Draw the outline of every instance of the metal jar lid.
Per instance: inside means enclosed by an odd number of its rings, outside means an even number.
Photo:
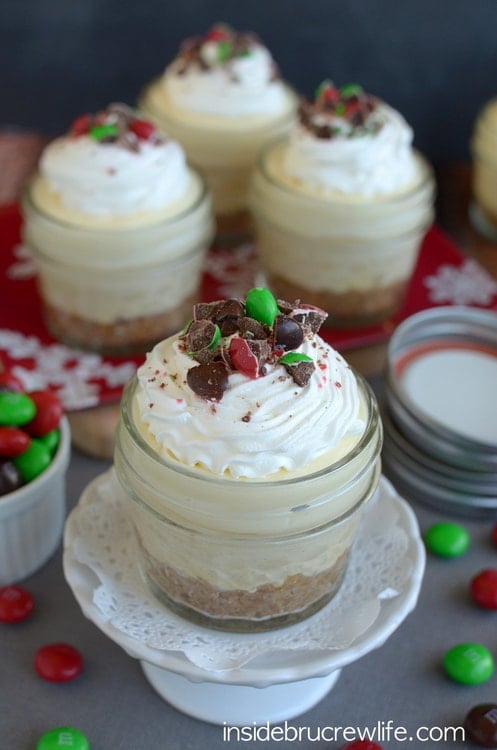
[[[441,509],[492,515],[497,514],[497,312],[465,307],[449,306],[424,311],[410,317],[397,328],[389,342],[387,368],[385,376],[385,439],[384,460],[392,475],[411,490],[415,499],[422,500]]]

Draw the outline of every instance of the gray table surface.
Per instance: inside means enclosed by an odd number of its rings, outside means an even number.
[[[23,582],[36,598],[36,612],[27,620],[16,625],[0,625],[0,747],[4,750],[33,750],[40,735],[52,727],[70,725],[78,728],[89,738],[91,750],[186,750],[204,748],[215,750],[231,744],[256,745],[283,748],[340,748],[344,742],[315,741],[316,732],[331,726],[373,727],[382,721],[405,727],[412,736],[419,727],[443,727],[461,724],[467,711],[476,703],[497,701],[496,676],[483,685],[468,687],[451,682],[441,670],[441,658],[448,648],[460,642],[477,641],[497,652],[497,614],[479,609],[469,599],[468,582],[481,568],[497,566],[497,549],[490,540],[491,522],[462,521],[473,539],[470,549],[463,557],[448,561],[429,556],[418,606],[383,646],[345,668],[333,690],[313,709],[288,723],[294,727],[310,727],[310,733],[301,742],[281,741],[224,742],[222,727],[203,723],[178,712],[159,697],[144,678],[139,664],[83,616],[63,575],[60,549],[44,567]],[[70,684],[52,684],[39,679],[33,668],[33,656],[38,647],[56,641],[70,642],[82,651],[85,661],[84,672]],[[74,450],[67,478],[67,510],[73,509],[88,482],[108,468],[108,463],[90,458]],[[448,516],[413,505],[422,529]],[[414,742],[407,742],[412,747],[472,747],[470,743],[447,741]],[[384,748],[403,747],[404,743],[392,741],[381,743]]]

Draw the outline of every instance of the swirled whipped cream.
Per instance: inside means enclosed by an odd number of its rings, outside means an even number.
[[[401,115],[382,101],[364,92],[360,86],[350,84],[339,89],[327,80],[318,87],[314,101],[304,100],[300,105],[299,122],[291,134],[283,165],[286,174],[304,188],[327,194],[340,194],[347,196],[374,197],[402,190],[420,179],[420,167],[412,152],[413,132]]]
[[[35,186],[35,198],[44,205],[48,204],[64,218],[64,210],[80,215],[98,218],[129,216],[133,214],[163,211],[181,199],[188,190],[190,179],[183,150],[178,143],[165,137],[149,122],[125,105],[115,104],[94,115],[82,115],[75,120],[68,134],[55,140],[44,150],[39,163],[40,180]]]
[[[235,299],[195,305],[193,319],[186,333],[169,338],[156,346],[138,371],[138,384],[135,396],[135,418],[145,438],[157,451],[190,467],[198,467],[218,475],[251,479],[281,476],[281,472],[298,472],[321,456],[329,454],[345,439],[362,434],[364,426],[355,376],[340,355],[316,334],[327,313],[313,307],[276,301],[267,289],[252,289],[244,301]]]
[[[182,45],[178,55],[166,69],[162,81],[165,93],[174,106],[184,110],[229,118],[234,118],[246,115],[259,115],[270,116],[277,115],[289,108],[289,95],[286,87],[279,77],[277,66],[268,50],[252,32],[238,32],[225,25],[219,24],[210,29],[204,36],[187,39]]]

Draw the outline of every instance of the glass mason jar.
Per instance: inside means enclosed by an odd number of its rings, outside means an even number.
[[[325,605],[339,590],[364,506],[375,491],[379,480],[382,430],[375,398],[367,383],[357,374],[364,430],[341,458],[318,470],[290,474],[285,479],[233,480],[183,465],[172,458],[161,457],[148,443],[141,434],[133,408],[136,377],[128,384],[122,400],[114,463],[127,513],[135,529],[139,549],[138,562],[143,577],[156,596],[175,612],[198,623],[223,630],[256,632],[300,621]]]
[[[497,241],[497,101],[497,97],[486,104],[478,116],[475,125],[471,143],[471,148],[473,159],[472,186],[473,197],[475,202],[470,212],[472,222],[476,229],[493,241]]]
[[[154,80],[143,92],[138,103],[140,111],[171,137],[183,146],[190,164],[202,174],[212,195],[214,215],[216,219],[218,240],[234,241],[248,235],[252,230],[250,215],[248,211],[248,195],[251,176],[259,150],[272,139],[286,135],[294,124],[297,99],[289,89],[289,99],[292,104],[283,114],[271,117],[247,116],[236,118],[224,118],[192,113],[183,114],[169,107],[159,80]]]
[[[171,217],[152,224],[128,228],[88,228],[63,222],[45,213],[36,205],[28,188],[23,196],[24,238],[33,255],[36,266],[43,313],[47,328],[55,338],[69,345],[109,355],[125,355],[147,351],[153,344],[182,327],[191,312],[192,303],[198,301],[204,258],[214,233],[209,193],[199,177],[199,189],[196,198],[190,205]]]
[[[334,327],[358,327],[382,321],[400,309],[417,260],[423,238],[434,217],[434,199],[435,183],[431,168],[421,155],[415,154],[423,177],[416,185],[402,192],[376,198],[321,198],[277,177],[286,144],[284,140],[267,147],[260,155],[251,185],[250,205],[253,213],[257,246],[267,283],[277,297],[283,299],[302,299],[327,311],[330,315],[325,324]]]

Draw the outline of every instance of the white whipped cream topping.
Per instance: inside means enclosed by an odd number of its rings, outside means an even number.
[[[374,116],[375,120],[382,122],[382,127],[376,132],[349,137],[338,135],[330,139],[318,138],[301,125],[297,126],[291,134],[283,165],[287,174],[312,190],[370,197],[375,195],[392,193],[404,188],[419,179],[419,169],[411,148],[413,132],[402,116],[386,104],[380,103]]]
[[[322,455],[331,453],[344,438],[361,434],[365,425],[359,417],[360,401],[355,377],[343,358],[316,335],[312,340],[305,340],[298,351],[311,356],[316,363],[316,369],[305,387],[297,386],[281,365],[267,365],[267,374],[254,380],[238,372],[230,375],[228,388],[219,402],[205,400],[196,395],[186,383],[186,371],[198,364],[183,352],[176,336],[165,340],[154,348],[138,371],[139,384],[136,393],[137,418],[146,426],[145,439],[152,437],[151,445],[166,456],[172,456],[184,465],[201,467],[215,474],[257,479],[285,471],[299,471]]]
[[[70,137],[60,137],[49,144],[42,154],[39,169],[50,190],[59,196],[63,205],[84,214],[95,216],[122,216],[137,212],[160,210],[180,197],[188,189],[189,175],[183,150],[177,142],[169,140],[159,144],[141,141],[139,151],[135,152],[113,143],[100,143],[90,136]]]
[[[161,81],[166,94],[175,106],[185,110],[229,118],[234,118],[246,115],[277,115],[288,108],[288,94],[284,83],[280,80],[272,80],[273,70],[273,60],[268,50],[260,45],[253,46],[249,55],[239,57],[224,64],[214,65],[214,61],[209,58],[209,48],[214,53],[216,46],[212,41],[203,45],[202,53],[213,67],[203,71],[198,65],[190,65],[186,71],[180,73],[184,64],[179,58],[167,67]]]

